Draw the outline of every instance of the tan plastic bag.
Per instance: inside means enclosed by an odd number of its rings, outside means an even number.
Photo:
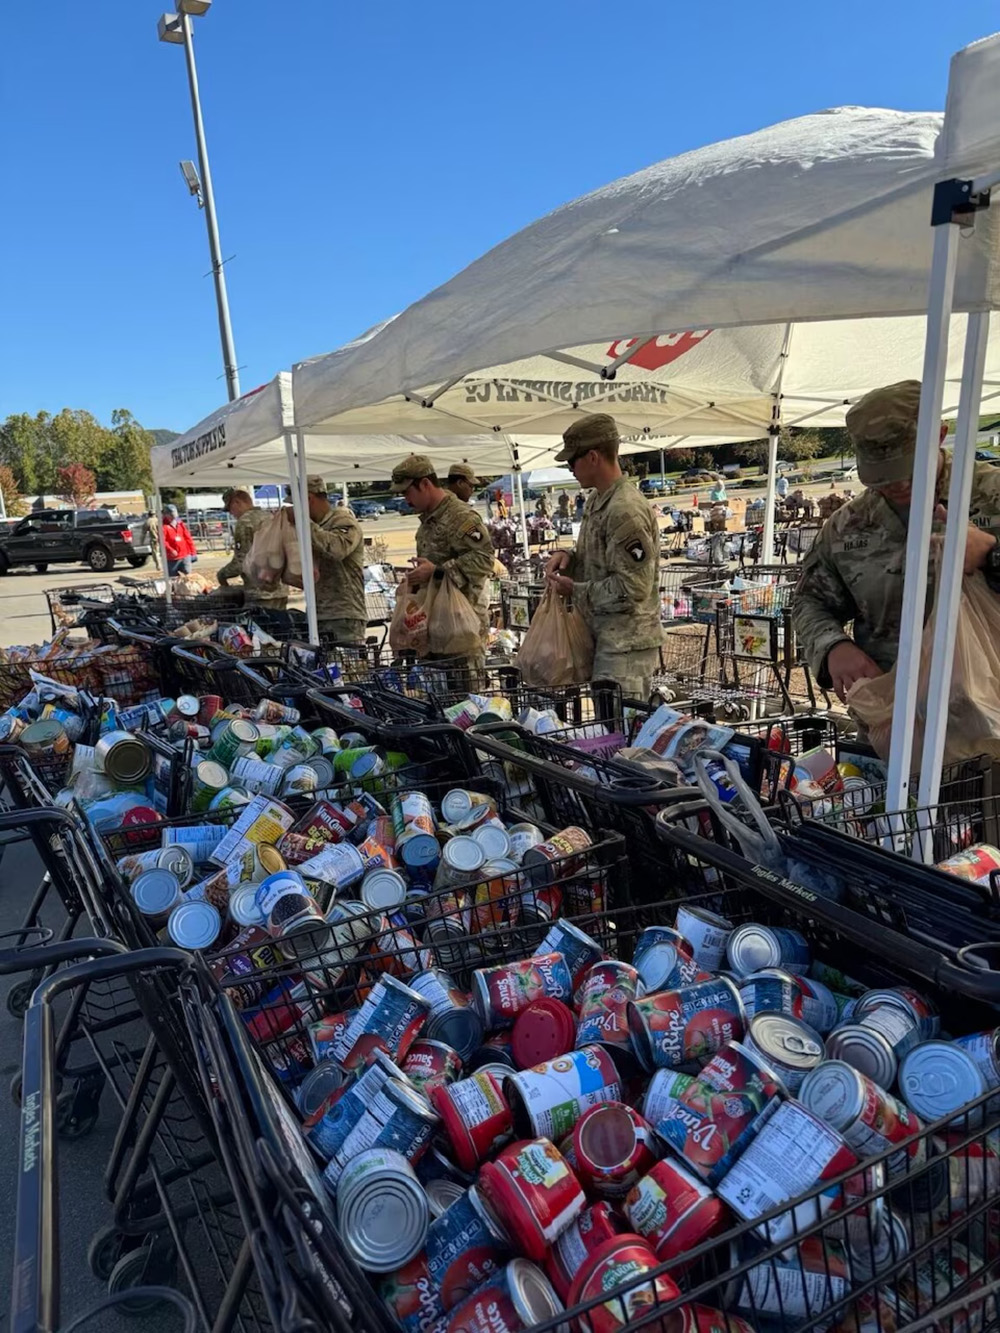
[[[591,679],[593,665],[594,649],[592,637],[578,610],[570,610],[565,600],[549,587],[532,619],[517,656],[517,664],[525,683],[532,686],[559,686],[585,683]]]
[[[280,509],[260,524],[254,536],[250,551],[244,561],[244,571],[259,584],[267,586],[282,582],[286,563],[285,527],[290,528],[294,538],[294,530],[284,515],[284,510]]]
[[[449,577],[433,577],[428,587],[432,600],[426,604],[429,652],[439,655],[461,657],[475,656],[484,650],[478,611]]]
[[[389,628],[389,643],[393,653],[412,652],[421,657],[429,651],[428,646],[427,604],[429,591],[427,587],[411,590],[405,581],[397,587],[394,609]]]
[[[981,572],[963,578],[957,625],[944,758],[947,763],[981,754],[1000,755],[1000,599],[989,588]],[[883,759],[889,756],[896,673],[895,667],[876,679],[857,681],[847,694],[847,705],[853,717],[867,729],[871,745]],[[913,750],[914,762],[919,764],[922,748],[935,617],[933,613],[925,626],[921,642],[916,723]]]

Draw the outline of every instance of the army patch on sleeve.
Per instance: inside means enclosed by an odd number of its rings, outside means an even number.
[[[464,531],[464,535],[473,541],[477,543],[481,542],[485,531],[478,525],[472,525]]]
[[[624,548],[629,555],[638,563],[642,562],[648,557],[643,543],[638,538],[626,543]]]

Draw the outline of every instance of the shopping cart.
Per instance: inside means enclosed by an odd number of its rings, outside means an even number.
[[[105,608],[114,604],[116,591],[111,583],[100,583],[53,589],[47,589],[45,593],[53,634],[64,628],[73,628],[81,624],[88,610]]]

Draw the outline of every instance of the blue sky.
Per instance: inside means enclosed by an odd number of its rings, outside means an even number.
[[[196,21],[196,46],[218,207],[242,385],[246,390],[303,357],[328,351],[419,297],[519,227],[576,195],[664,157],[812,110],[849,103],[924,110],[943,107],[949,54],[997,26],[995,5],[978,0],[943,6],[930,0],[841,0],[837,5],[648,2],[599,6],[587,0],[509,0],[506,5],[345,3],[334,0],[216,0],[209,16]],[[184,430],[226,399],[204,223],[182,180],[177,161],[196,157],[182,50],[156,42],[158,7],[140,0],[44,0],[7,6],[1,59],[4,182],[0,340],[0,413],[84,406],[106,420],[115,406],[129,406],[147,426]]]

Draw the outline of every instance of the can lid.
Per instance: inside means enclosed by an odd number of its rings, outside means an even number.
[[[444,822],[450,824],[459,824],[472,810],[473,802],[472,797],[468,791],[458,788],[445,793],[441,800],[441,815]]]
[[[178,876],[168,868],[149,869],[137,876],[131,886],[132,897],[138,910],[145,915],[154,916],[162,915],[168,912],[177,904],[180,897],[180,885]]]
[[[882,1034],[859,1024],[848,1024],[834,1030],[826,1039],[825,1046],[827,1058],[844,1062],[865,1075],[883,1089],[892,1087],[897,1073],[897,1059],[892,1047]]]
[[[907,1053],[901,1063],[899,1073],[899,1089],[907,1105],[919,1116],[930,1122],[958,1111],[966,1103],[981,1095],[988,1087],[983,1072],[965,1049],[942,1040],[931,1040],[919,1044]]]
[[[232,721],[229,728],[231,735],[241,743],[255,743],[260,737],[260,732],[258,728],[253,722],[240,718]]]
[[[494,823],[487,823],[476,829],[471,836],[482,848],[488,860],[505,859],[509,857],[511,842],[507,830]]]
[[[429,1222],[429,1207],[426,1195],[403,1155],[386,1150],[370,1149],[353,1160],[348,1170],[351,1174],[349,1187],[342,1176],[338,1191],[338,1218],[344,1243],[364,1270],[379,1273],[393,1272],[411,1259],[423,1247]]]
[[[182,887],[186,885],[193,876],[193,861],[191,855],[185,847],[173,844],[161,849],[157,859],[160,866],[165,869],[171,870],[177,877]]]
[[[222,764],[212,760],[203,760],[195,765],[195,776],[202,785],[213,789],[220,790],[228,784],[229,778],[228,772]]]
[[[419,832],[397,842],[397,852],[404,865],[410,869],[417,869],[436,864],[440,857],[440,848],[436,838],[428,833]]]
[[[239,926],[264,925],[264,919],[256,903],[256,884],[247,883],[240,885],[230,893],[228,903],[229,915]]]
[[[23,744],[28,745],[34,744],[49,745],[57,741],[64,732],[63,726],[56,719],[44,719],[30,724],[23,731],[20,738]]]
[[[466,1192],[466,1187],[458,1181],[442,1177],[427,1182],[424,1186],[430,1206],[432,1217],[435,1219],[439,1217],[453,1204],[464,1196]]]
[[[840,1132],[846,1131],[862,1111],[865,1103],[865,1085],[857,1069],[840,1059],[828,1059],[805,1077],[798,1091],[798,1099],[802,1105]]]
[[[442,851],[442,858],[449,868],[459,871],[472,873],[479,870],[486,863],[486,855],[482,847],[471,836],[457,835],[446,844]]]
[[[374,749],[358,755],[350,767],[350,775],[353,780],[363,779],[381,773],[384,763],[383,757]]]
[[[575,1040],[575,1022],[571,1011],[561,1000],[545,997],[531,1003],[518,1016],[514,1024],[512,1038],[514,1059],[520,1069],[527,1069],[563,1054],[573,1048]]]
[[[332,763],[322,755],[312,757],[306,761],[308,767],[312,769],[316,775],[317,786],[322,789],[333,785],[335,780],[335,773]]]
[[[221,927],[221,918],[217,909],[204,900],[185,900],[178,904],[171,913],[167,923],[168,934],[175,944],[186,949],[201,949],[210,947],[218,937]]]
[[[330,1095],[344,1085],[346,1075],[340,1066],[330,1059],[322,1061],[306,1074],[295,1094],[297,1104],[303,1115],[307,1117],[319,1109]]]
[[[188,694],[184,694],[177,697],[175,704],[176,711],[183,716],[192,718],[197,716],[201,707],[200,702],[195,696]]]
[[[465,1063],[475,1053],[482,1041],[484,1030],[483,1022],[476,1010],[471,1005],[461,1008],[457,1007],[448,1009],[431,1016],[426,1029],[428,1038],[442,1041],[453,1048]]]
[[[130,808],[122,817],[121,823],[123,827],[129,827],[154,824],[161,822],[162,816],[151,806],[140,805]]]
[[[283,856],[278,852],[277,848],[269,844],[257,844],[257,854],[261,867],[266,871],[268,875],[276,873],[287,868],[286,862]]]
[[[750,1019],[747,1031],[756,1047],[766,1059],[770,1058],[796,1070],[812,1070],[824,1057],[824,1042],[820,1034],[800,1019],[779,1012],[765,1011]]]
[[[152,760],[150,751],[140,737],[127,732],[116,731],[104,734],[95,748],[100,754],[104,772],[114,780],[125,783],[135,782],[147,776],[151,768]]]
[[[549,1280],[536,1265],[523,1258],[514,1258],[507,1264],[506,1279],[511,1299],[524,1328],[529,1328],[562,1312],[563,1306]]]
[[[440,1116],[427,1100],[409,1081],[405,1082],[390,1078],[382,1088],[383,1095],[397,1105],[405,1108],[411,1114],[433,1125],[439,1124]]]
[[[401,906],[405,902],[407,891],[406,883],[399,873],[390,869],[375,869],[367,873],[361,885],[360,898],[370,909],[379,910]]]
[[[754,923],[749,923],[737,928],[730,937],[727,947],[727,956],[733,970],[742,976],[777,966],[781,960],[781,953],[776,939],[770,928]]]

